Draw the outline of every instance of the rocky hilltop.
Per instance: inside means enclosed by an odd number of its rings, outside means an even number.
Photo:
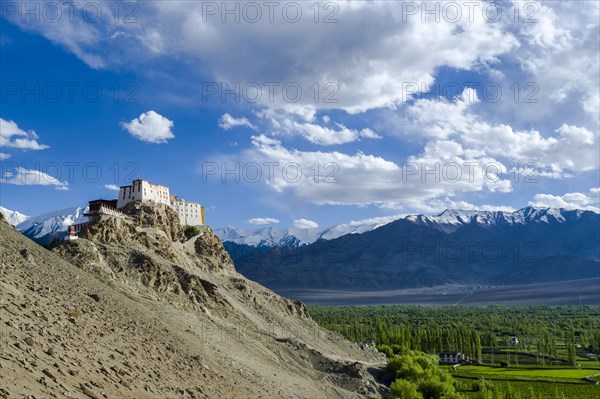
[[[75,241],[61,243],[49,251],[21,235],[4,221],[0,221],[0,334],[0,398],[24,397],[133,398],[354,398],[378,397],[385,390],[373,377],[384,364],[384,359],[373,348],[361,347],[317,326],[302,303],[286,299],[238,274],[220,241],[207,226],[198,235],[187,239],[175,213],[168,207],[136,204],[126,207],[124,218],[109,218],[93,224],[87,233]]]

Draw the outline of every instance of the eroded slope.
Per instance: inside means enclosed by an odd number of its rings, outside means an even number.
[[[168,207],[133,205],[127,211],[129,217],[123,221],[105,220],[92,227],[87,238],[59,245],[51,252],[33,243],[4,222],[0,222],[0,278],[1,344],[0,353],[1,397],[32,395],[45,397],[152,398],[167,397],[228,398],[344,398],[376,396],[379,387],[368,372],[367,368],[382,366],[383,359],[375,351],[362,349],[339,336],[321,329],[313,322],[303,304],[283,298],[238,274],[217,237],[207,227],[199,236],[186,241],[176,216]]]

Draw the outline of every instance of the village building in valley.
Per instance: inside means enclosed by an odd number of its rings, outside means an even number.
[[[137,179],[130,185],[120,187],[118,198],[113,200],[106,200],[100,199],[89,201],[88,211],[83,215],[88,217],[89,221],[73,225],[68,228],[65,240],[72,240],[77,239],[79,233],[87,229],[90,223],[106,218],[122,219],[126,217],[120,210],[132,202],[138,201],[142,203],[153,203],[162,204],[170,207],[178,214],[181,225],[186,226],[199,226],[204,225],[205,221],[204,216],[204,207],[200,204],[195,202],[191,202],[171,194],[169,187],[151,183],[145,180]]]
[[[468,360],[464,353],[455,351],[450,351],[446,352],[443,352],[439,354],[439,363],[442,364],[459,364],[467,362]]]

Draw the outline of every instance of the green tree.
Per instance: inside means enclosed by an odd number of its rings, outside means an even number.
[[[573,328],[569,328],[566,333],[565,338],[565,343],[567,351],[567,361],[571,366],[575,366],[576,364],[575,338]]]
[[[423,368],[419,363],[415,361],[413,357],[409,355],[404,355],[400,356],[396,356],[388,361],[388,370],[394,372],[397,378],[406,379],[412,381],[417,381],[424,378],[426,372]]]
[[[383,345],[378,345],[377,348],[378,351],[384,353],[388,358],[392,358],[394,355],[394,354],[390,346],[381,344]]]
[[[482,377],[480,377],[472,386],[472,390],[476,392],[480,392],[487,393],[491,388],[491,384]]]
[[[391,397],[401,399],[423,399],[423,395],[417,391],[417,386],[413,383],[406,380],[398,379],[392,383],[390,387],[391,393]]]
[[[474,337],[475,343],[475,358],[478,363],[482,363],[482,347],[481,343],[480,334],[477,332],[475,332],[475,339]]]
[[[200,232],[200,230],[197,226],[193,226],[187,225],[185,228],[184,232],[185,236],[189,239],[199,234]]]
[[[425,399],[441,399],[460,398],[460,395],[456,391],[454,386],[450,380],[445,380],[439,377],[442,376],[435,376],[435,377],[422,381],[419,385],[418,389]]]

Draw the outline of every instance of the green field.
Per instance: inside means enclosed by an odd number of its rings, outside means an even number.
[[[509,385],[523,397],[527,399],[549,399],[562,398],[563,393],[566,399],[598,399],[600,396],[600,386],[597,385],[583,384],[548,383],[531,381],[513,382],[503,381],[493,381],[492,383],[499,386],[505,386]],[[467,389],[459,391],[465,398],[472,399],[477,398],[477,393]],[[470,384],[461,379],[456,379],[466,386]],[[532,389],[536,395],[532,398],[530,394]]]
[[[563,394],[567,399],[600,399],[600,385],[593,385],[582,381],[584,377],[600,373],[599,369],[537,368],[530,367],[522,368],[504,368],[481,366],[461,366],[454,370],[450,367],[446,367],[454,378],[464,388],[461,392],[466,398],[475,398],[477,393],[468,388],[474,382],[468,378],[476,378],[483,377],[494,385],[505,386],[509,384],[516,391],[525,396],[529,395],[532,389],[536,396],[542,399],[553,399],[557,397],[561,398]]]
[[[486,379],[521,380],[548,380],[566,382],[583,383],[582,380],[584,377],[600,373],[600,370],[594,369],[573,369],[563,368],[559,369],[543,368],[507,368],[480,366],[461,366],[451,373],[456,376],[483,377]]]

